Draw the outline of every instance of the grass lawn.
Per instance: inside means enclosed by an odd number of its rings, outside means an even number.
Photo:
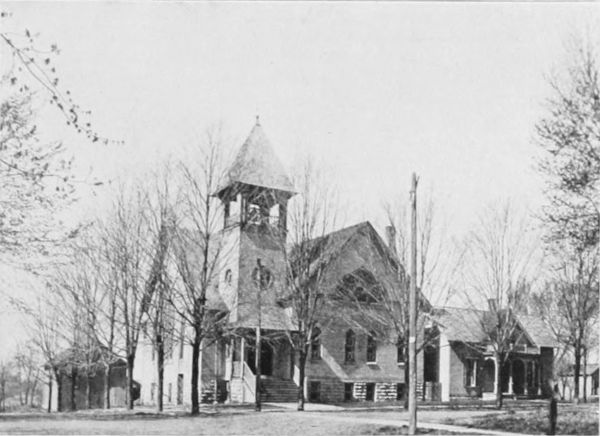
[[[548,406],[533,410],[518,411],[510,410],[505,412],[474,417],[454,417],[444,420],[446,424],[460,425],[477,428],[529,434],[546,434],[549,428],[549,421],[548,417],[549,409]],[[599,412],[598,403],[573,405],[573,404],[564,403],[558,405],[557,434],[580,435],[599,435]]]
[[[103,434],[120,434],[235,435],[368,435],[407,434],[407,427],[355,422],[347,422],[337,419],[331,419],[326,413],[316,416],[290,411],[267,411],[256,413],[247,409],[233,408],[224,410],[208,411],[195,418],[180,413],[176,414],[133,413],[129,412],[117,413],[77,413],[13,415],[7,416],[0,415],[0,434],[80,434],[84,435]],[[441,434],[431,430],[421,430],[419,434]]]

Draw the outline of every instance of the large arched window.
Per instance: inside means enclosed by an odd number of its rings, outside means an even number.
[[[355,333],[351,330],[346,331],[345,344],[345,363],[353,363],[355,360],[355,341],[356,343]]]
[[[374,332],[370,332],[370,333],[367,338],[367,363],[375,363],[377,359],[377,344],[375,334]]]
[[[321,358],[320,350],[321,348],[321,331],[318,327],[314,327],[313,330],[312,334],[311,347],[311,355],[310,353],[311,360],[317,360]]]

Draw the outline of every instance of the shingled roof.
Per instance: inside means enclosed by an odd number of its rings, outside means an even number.
[[[375,250],[377,250],[381,256],[385,256],[387,260],[394,269],[398,266],[392,253],[369,222],[365,221],[324,235],[307,241],[308,247],[303,247],[309,251],[314,263],[310,268],[313,272],[318,270],[318,264],[329,263],[342,255],[345,247],[353,240],[359,238],[362,243],[366,240],[370,242]],[[297,245],[292,245],[290,254],[293,263],[295,258],[299,254]]]
[[[523,328],[534,343],[539,347],[559,347],[555,339],[554,339],[550,330],[540,318],[528,315],[518,315],[517,318]]]
[[[443,330],[444,334],[449,341],[457,341],[471,343],[485,342],[486,336],[481,323],[486,312],[468,308],[443,307],[445,308],[436,308],[436,320],[438,324]]]
[[[241,183],[249,185],[264,187],[292,193],[294,192],[294,188],[285,170],[283,165],[275,153],[258,120],[239,151],[225,178],[225,183],[218,189],[217,194],[236,183]]]
[[[449,341],[456,341],[473,343],[484,342],[488,339],[481,322],[486,322],[486,317],[490,316],[490,312],[469,308],[463,308],[446,307],[442,308],[436,308],[436,320],[438,324],[442,329]],[[556,341],[553,339],[550,331],[540,318],[533,316],[518,314],[516,317],[522,329],[535,346],[542,347],[557,347]]]

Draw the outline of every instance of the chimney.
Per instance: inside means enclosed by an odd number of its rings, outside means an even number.
[[[386,232],[387,244],[391,251],[395,254],[397,254],[396,247],[396,231],[394,226],[390,225],[385,228]]]

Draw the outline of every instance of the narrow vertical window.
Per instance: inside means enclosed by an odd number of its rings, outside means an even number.
[[[376,333],[372,332],[368,335],[367,340],[367,363],[375,363],[377,359],[377,343],[375,338],[375,334]]]
[[[467,359],[465,366],[465,387],[475,387],[476,385],[477,364],[476,360],[472,359]]]
[[[311,348],[311,355],[310,353],[311,360],[317,360],[321,358],[321,331],[318,327],[314,327],[312,335]]]
[[[184,355],[185,332],[185,321],[182,317],[180,328],[179,337],[179,359],[183,359]]]
[[[396,344],[397,348],[397,362],[398,364],[403,363],[405,362],[406,356],[406,349],[404,339],[400,336],[399,336]]]
[[[346,331],[345,344],[345,363],[353,363],[355,360],[355,333],[351,330]]]

